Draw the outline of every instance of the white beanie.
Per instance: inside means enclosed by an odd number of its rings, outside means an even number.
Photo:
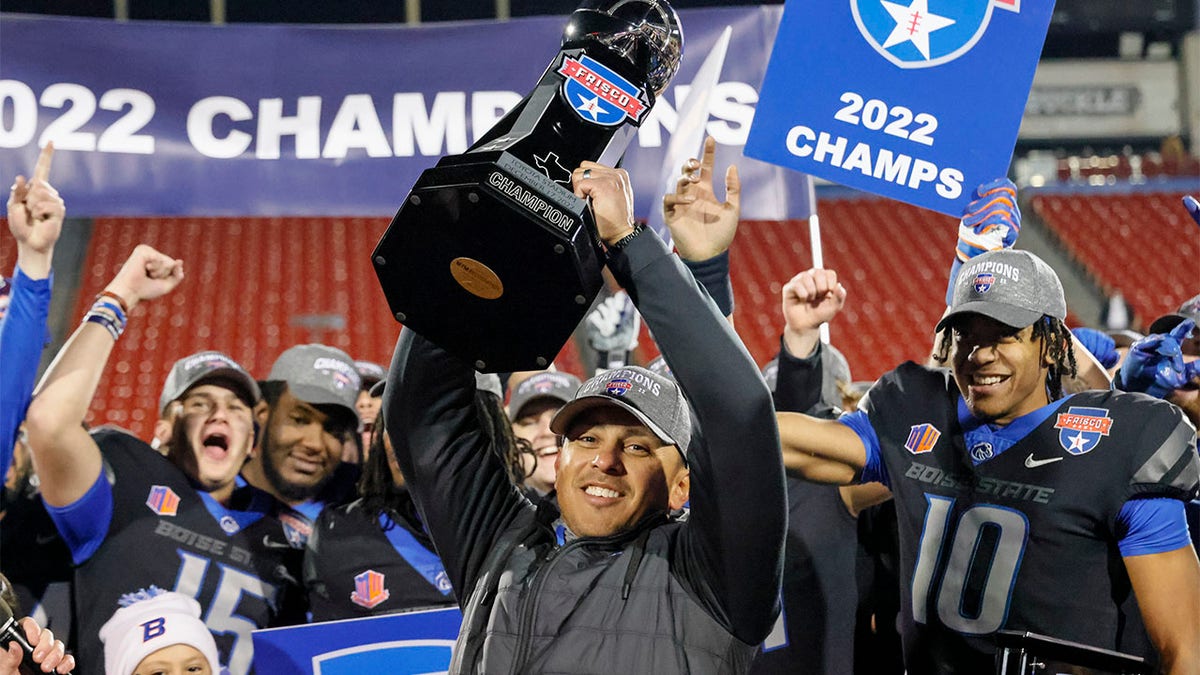
[[[104,643],[105,675],[131,675],[145,657],[161,649],[179,644],[191,645],[205,657],[214,675],[220,672],[217,647],[211,633],[200,619],[201,609],[197,601],[180,593],[164,591],[153,586],[148,590],[123,596],[121,604],[126,605],[117,610],[101,629],[98,635]]]

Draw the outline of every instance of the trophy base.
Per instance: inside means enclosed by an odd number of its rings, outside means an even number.
[[[544,369],[551,363],[583,317],[602,286],[603,255],[596,241],[587,204],[561,185],[506,152],[453,155],[422,174],[373,253],[373,264],[394,318],[486,373]]]

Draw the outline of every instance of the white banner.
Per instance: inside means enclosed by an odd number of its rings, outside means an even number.
[[[1168,136],[1181,133],[1181,124],[1178,64],[1172,61],[1091,60],[1042,61],[1038,67],[1019,132],[1021,140],[1052,139],[1076,139]]]

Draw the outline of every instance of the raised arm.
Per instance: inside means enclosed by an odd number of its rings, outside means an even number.
[[[174,289],[183,278],[183,263],[144,245],[138,245],[104,292],[80,326],[66,343],[46,372],[30,405],[26,420],[30,448],[39,474],[43,499],[49,506],[62,507],[73,503],[83,496],[96,481],[101,471],[100,450],[82,425],[117,338],[124,326],[128,313],[142,301],[159,297]]]
[[[480,427],[475,409],[475,375],[471,366],[407,328],[402,331],[395,350],[384,395],[383,411],[398,463],[461,604],[467,601],[486,557],[503,529],[522,513],[532,513],[532,506],[520,495]]]
[[[775,414],[778,422],[784,465],[788,471],[793,472],[810,481],[829,484],[846,485],[855,482],[866,464],[867,452],[862,440],[851,428],[835,420],[819,419],[800,413],[780,412]]]
[[[664,220],[680,258],[709,294],[723,314],[732,324],[734,304],[731,285],[729,279],[729,247],[736,233],[740,214],[740,182],[736,165],[730,165],[725,172],[725,201],[717,200],[714,187],[716,140],[709,136],[705,141],[702,157],[689,159],[683,166],[674,192],[664,196],[662,204]]]
[[[48,181],[54,148],[51,142],[42,150],[30,181],[19,175],[12,186],[7,204],[8,224],[17,246],[17,261],[6,318],[0,322],[0,362],[5,370],[0,382],[0,476],[6,476],[18,428],[25,416],[32,394],[42,353],[48,340],[46,323],[50,305],[52,284],[51,265],[54,247],[60,235],[65,215],[65,203]]]
[[[727,618],[730,631],[745,642],[757,643],[767,636],[776,616],[769,608],[777,607],[783,543],[786,525],[786,499],[771,397],[755,365],[727,322],[684,267],[656,235],[644,232],[613,253],[608,265],[617,280],[628,290],[692,407],[703,441],[689,447],[688,458],[691,480],[691,514],[673,561],[677,574],[691,583],[698,597],[712,608],[714,616]],[[626,173],[585,162],[588,178],[576,170],[576,194],[592,197],[600,237],[611,246],[633,230]]]

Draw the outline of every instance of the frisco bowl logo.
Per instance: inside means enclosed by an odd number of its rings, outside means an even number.
[[[632,384],[628,380],[622,379],[615,379],[608,383],[606,387],[606,391],[610,395],[617,397],[623,396],[632,388]]]
[[[292,548],[303,549],[312,532],[312,525],[306,518],[294,513],[289,513],[285,512],[278,514],[278,519],[282,527],[286,539]]]
[[[995,280],[994,274],[988,273],[981,273],[976,275],[973,281],[973,287],[976,293],[985,293],[990,290]]]
[[[855,22],[861,34],[876,51],[898,67],[907,69],[932,67],[952,61],[966,53],[979,41],[986,31],[995,7],[1015,13],[1020,11],[1020,0],[850,0]]]
[[[557,72],[565,78],[561,90],[563,95],[572,108],[585,121],[604,126],[618,126],[630,118],[636,125],[640,123],[650,107],[643,90],[588,56],[581,54],[579,60],[566,55]]]
[[[1060,445],[1072,455],[1081,455],[1094,449],[1103,437],[1108,436],[1113,422],[1107,415],[1107,410],[1102,408],[1071,406],[1067,413],[1058,413],[1054,427],[1060,430],[1059,439]]]

